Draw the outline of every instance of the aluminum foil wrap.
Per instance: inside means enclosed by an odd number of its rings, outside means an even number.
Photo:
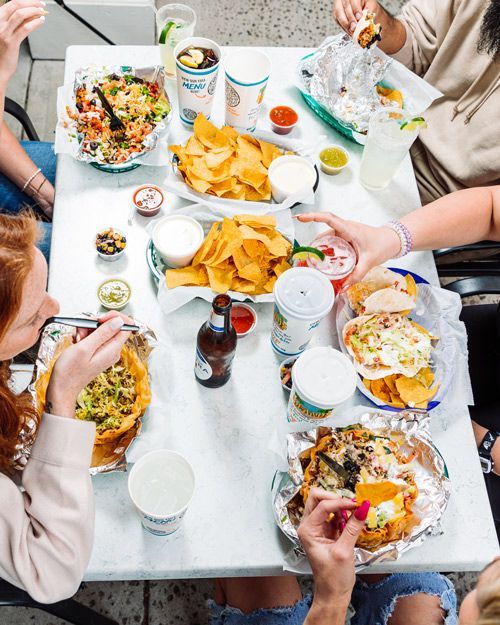
[[[407,454],[415,449],[418,453],[417,458],[409,465],[415,472],[415,478],[419,493],[413,507],[413,513],[421,520],[405,538],[372,551],[355,547],[355,564],[358,571],[367,566],[386,560],[397,560],[402,553],[422,543],[428,535],[441,533],[440,520],[446,508],[450,494],[450,483],[445,463],[439,452],[432,443],[429,431],[429,414],[422,411],[404,411],[397,414],[377,412],[366,412],[356,421],[363,427],[379,433],[390,433],[402,443]],[[298,538],[296,529],[298,522],[289,512],[288,505],[299,491],[303,480],[303,471],[299,456],[305,451],[315,445],[318,429],[308,431],[288,433],[287,448],[289,468],[288,473],[279,473],[275,478],[273,492],[273,504],[275,519],[280,528],[293,544],[293,558],[296,564],[303,562],[305,554]]]
[[[300,61],[298,69],[298,78],[301,90],[310,95],[343,125],[357,132],[366,134],[370,115],[384,106],[374,88],[383,78],[391,63],[391,59],[381,57],[373,50],[363,49],[347,35],[337,35],[326,40],[314,54]]]
[[[127,464],[126,452],[141,430],[141,418],[139,418],[131,429],[125,432],[115,441],[111,443],[94,446],[90,471],[91,475],[116,471],[125,471]],[[65,347],[72,343],[76,329],[62,324],[53,323],[47,326],[42,334],[35,370],[35,378],[28,388],[37,404],[36,381],[50,368],[53,361]],[[149,357],[156,344],[156,337],[153,331],[139,322],[134,321],[140,327],[139,331],[131,334],[126,345],[135,350],[143,363],[147,365]],[[30,453],[30,449],[24,449],[23,454],[27,459]]]
[[[72,110],[76,110],[75,100],[77,91],[80,87],[100,81],[106,76],[113,73],[119,75],[130,74],[149,82],[157,83],[168,102],[170,106],[170,112],[162,121],[156,124],[150,134],[146,136],[143,142],[144,151],[132,154],[127,160],[117,164],[108,162],[90,155],[82,151],[81,146],[82,136],[77,134],[77,122],[65,115],[64,124],[67,130],[68,135],[73,141],[77,141],[79,147],[73,155],[77,160],[89,163],[93,162],[102,165],[122,167],[149,152],[155,148],[160,138],[165,135],[172,117],[172,107],[165,86],[166,77],[162,66],[155,66],[140,68],[136,68],[129,66],[115,66],[94,66],[81,68],[75,72],[75,78],[70,98],[66,103]]]

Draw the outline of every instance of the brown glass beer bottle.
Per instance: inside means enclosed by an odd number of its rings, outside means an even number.
[[[237,338],[236,332],[231,322],[230,315],[232,300],[227,294],[220,294],[215,297],[212,304],[212,310],[209,320],[202,325],[197,336],[196,358],[194,370],[197,381],[204,386],[212,388],[223,386],[229,379],[231,374],[231,368],[236,348]]]

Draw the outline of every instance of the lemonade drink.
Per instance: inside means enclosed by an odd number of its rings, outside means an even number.
[[[360,180],[363,185],[370,190],[380,190],[385,188],[392,179],[417,136],[421,125],[410,118],[400,108],[386,108],[372,115],[370,119],[367,139],[363,153],[360,172]]]
[[[157,35],[158,44],[160,49],[161,60],[168,77],[175,77],[175,66],[174,49],[180,41],[193,36],[196,19],[196,14],[190,7],[180,4],[167,4],[159,9],[156,13]]]

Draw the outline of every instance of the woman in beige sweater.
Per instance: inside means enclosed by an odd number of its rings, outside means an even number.
[[[0,577],[25,590],[36,600],[43,603],[52,603],[72,595],[77,590],[89,559],[93,540],[93,496],[89,473],[89,467],[95,432],[95,423],[79,421],[74,418],[76,398],[81,389],[99,373],[118,361],[121,349],[129,334],[119,331],[124,322],[121,316],[104,316],[102,325],[93,334],[79,335],[79,341],[65,350],[56,363],[47,392],[47,412],[40,418],[27,394],[15,395],[9,384],[10,373],[9,360],[35,343],[47,318],[58,313],[59,305],[46,291],[47,265],[41,253],[35,246],[38,235],[38,224],[32,216],[24,214],[18,217],[0,215],[0,533]],[[31,447],[31,452],[24,467],[19,460],[21,450]]]

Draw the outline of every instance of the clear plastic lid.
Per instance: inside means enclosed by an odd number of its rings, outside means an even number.
[[[357,375],[353,365],[347,356],[332,347],[316,347],[307,350],[297,359],[292,370],[292,378],[294,387],[302,399],[322,409],[329,409],[343,402],[353,395],[356,388]]]
[[[333,288],[329,280],[321,273],[311,268],[303,267],[294,267],[281,274],[274,286],[274,297],[279,308],[298,318],[306,320],[319,319],[325,316],[332,308],[335,296]]]

